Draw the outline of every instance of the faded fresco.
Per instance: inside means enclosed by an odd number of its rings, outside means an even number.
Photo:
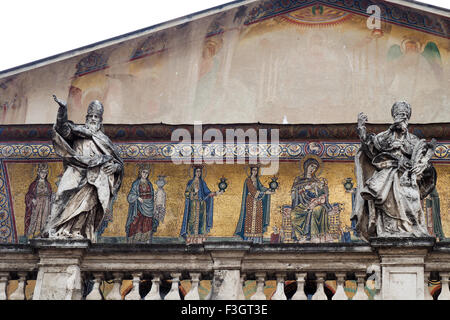
[[[93,98],[102,101],[105,107],[104,119],[109,123],[157,123],[180,124],[201,121],[208,123],[353,123],[357,112],[364,111],[374,123],[390,122],[388,116],[382,107],[392,105],[393,101],[406,100],[413,106],[412,123],[449,122],[450,49],[447,18],[379,1],[384,17],[379,28],[371,29],[367,28],[367,14],[358,1],[337,1],[325,0],[317,3],[310,1],[284,1],[282,6],[275,7],[271,1],[256,1],[251,4],[147,34],[36,69],[0,78],[0,124],[37,123],[52,123],[57,112],[51,100],[51,94],[68,98],[70,118],[77,122],[82,121],[82,110]]]
[[[148,243],[152,242],[199,243],[210,237],[221,240],[246,238],[255,242],[289,243],[296,242],[340,242],[361,241],[353,229],[350,218],[355,188],[354,163],[346,161],[324,161],[313,154],[297,160],[281,162],[278,174],[278,187],[272,190],[269,185],[273,180],[271,176],[261,176],[251,175],[249,164],[221,164],[203,165],[196,175],[194,166],[186,164],[177,165],[169,162],[125,162],[125,174],[122,187],[113,205],[113,219],[103,230],[99,240],[126,243]],[[56,190],[63,163],[56,161],[6,161],[5,166],[18,238],[22,243],[27,238],[38,236],[38,221],[43,221],[52,193]],[[442,241],[450,232],[450,165],[442,163],[434,163],[438,174],[437,187],[423,202],[429,232]],[[224,190],[219,185],[222,178],[226,178],[227,186]],[[254,190],[243,194],[245,188]],[[256,197],[257,190],[265,190]],[[252,219],[245,219],[244,211]]]

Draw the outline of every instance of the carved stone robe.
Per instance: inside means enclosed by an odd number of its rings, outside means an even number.
[[[436,180],[436,171],[430,163],[421,174],[417,175],[411,171],[415,163],[428,161],[434,151],[433,147],[409,132],[399,135],[395,131],[392,125],[391,128],[376,135],[372,134],[368,136],[355,157],[355,171],[357,179],[356,201],[351,219],[356,220],[356,228],[363,238],[376,237],[423,237],[430,236],[427,230],[424,214],[420,201],[429,194],[435,186]]]
[[[104,218],[112,221],[112,202],[121,185],[123,177],[123,162],[111,140],[100,130],[93,133],[83,125],[76,125],[67,120],[67,110],[60,108],[58,115],[58,120],[53,129],[53,143],[56,153],[63,158],[64,173],[58,186],[51,212],[51,217],[46,229],[49,233],[57,232],[63,228],[70,231],[79,230],[83,236],[96,242],[96,232]],[[108,163],[120,164],[120,169],[108,176],[102,169]]]

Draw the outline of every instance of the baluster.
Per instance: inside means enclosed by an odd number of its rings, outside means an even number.
[[[246,276],[245,274],[241,274],[240,277],[240,289],[238,293],[238,300],[246,300],[244,290],[245,280]]]
[[[142,274],[143,273],[139,272],[137,273],[133,273],[132,276],[133,277],[132,282],[133,286],[131,291],[125,296],[125,300],[141,300],[141,297],[139,293],[139,287],[140,281]]]
[[[200,278],[200,273],[190,273],[191,281],[191,288],[189,292],[186,295],[184,299],[185,300],[200,300],[200,296],[198,290]]]
[[[91,291],[86,297],[85,299],[88,300],[102,300],[103,298],[102,294],[100,290],[100,286],[103,280],[104,276],[102,272],[95,272],[94,274],[93,272],[94,279],[94,283],[93,287]]]
[[[424,300],[433,300],[433,298],[430,292],[429,287],[429,282],[430,272],[424,272]]]
[[[120,290],[121,287],[123,274],[121,273],[113,273],[113,278],[114,276],[113,283],[113,287],[109,293],[106,297],[105,300],[122,300],[122,298]]]
[[[370,300],[365,292],[365,277],[366,275],[367,274],[358,272],[354,275],[356,275],[357,281],[357,291],[355,295],[353,296],[352,300]]]
[[[256,293],[249,299],[252,300],[266,300],[266,297],[264,293],[265,277],[265,273],[257,273],[256,276],[257,280],[257,284]]]
[[[335,293],[332,298],[332,300],[348,300],[348,298],[346,294],[345,293],[344,284],[345,286],[345,273],[338,272],[340,273],[336,273],[337,283],[337,288]]]
[[[326,300],[328,299],[325,293],[324,289],[324,285],[326,273],[316,273],[317,280],[316,281],[317,285],[317,289],[315,293],[312,298],[312,300]]]
[[[287,298],[284,291],[284,281],[286,274],[284,273],[278,273],[276,274],[277,282],[277,287],[275,292],[272,297],[272,300],[287,300]]]
[[[292,296],[291,300],[306,300],[308,299],[304,291],[305,279],[307,274],[305,273],[296,273],[297,290],[295,294]]]
[[[7,289],[8,283],[10,276],[9,277],[9,272],[1,272],[0,275],[0,300],[7,300]]]
[[[450,273],[448,272],[440,272],[441,280],[441,292],[438,297],[438,300],[450,300],[449,280]]]
[[[150,291],[145,298],[145,300],[161,300],[160,289],[161,276],[159,273],[153,275],[152,284],[152,286]]]
[[[23,272],[21,272],[17,275],[19,276],[17,289],[10,295],[9,300],[24,300],[26,299],[25,294],[25,289],[27,281],[26,280],[27,273]]]
[[[181,300],[181,298],[179,292],[179,285],[181,274],[182,273],[172,273],[171,275],[172,279],[172,283],[171,288],[169,292],[165,297],[164,300]]]

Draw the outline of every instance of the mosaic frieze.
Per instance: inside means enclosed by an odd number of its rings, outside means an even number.
[[[257,242],[291,243],[296,242],[340,242],[361,241],[354,230],[350,217],[356,188],[352,155],[354,143],[303,142],[296,144],[292,143],[286,144],[280,143],[285,153],[280,159],[278,171],[275,176],[261,175],[261,167],[252,169],[250,164],[205,164],[195,167],[191,164],[174,164],[168,155],[163,156],[162,151],[167,144],[140,143],[118,144],[125,162],[125,174],[122,186],[113,207],[113,220],[102,227],[99,233],[99,241],[108,242],[200,243],[208,238],[223,240],[242,239]],[[3,159],[0,175],[1,242],[23,242],[32,237],[39,235],[39,227],[45,219],[63,169],[61,161],[54,154],[53,147],[48,144],[2,144],[0,148]],[[429,232],[441,240],[450,232],[450,189],[448,185],[450,170],[447,151],[444,159],[435,157],[434,164],[438,173],[437,187],[429,197],[422,201]],[[151,157],[148,149],[154,147],[155,155]],[[330,156],[332,145],[335,150]]]

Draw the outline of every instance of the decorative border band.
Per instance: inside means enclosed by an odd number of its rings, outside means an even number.
[[[276,157],[281,161],[297,160],[308,154],[314,154],[327,161],[353,161],[360,144],[359,142],[309,141],[303,142],[281,142],[277,144],[260,144],[256,145],[248,144],[186,144],[171,142],[161,142],[116,143],[120,156],[126,161],[170,161],[175,158],[182,159],[182,157],[199,158],[210,160],[233,158],[247,159],[251,158],[268,159]],[[0,160],[59,160],[51,143],[0,143]],[[440,142],[437,146],[433,161],[450,163],[450,142]]]
[[[262,20],[270,18],[296,10],[310,6],[317,5],[327,5],[339,9],[360,15],[369,16],[367,12],[367,8],[372,5],[378,5],[381,10],[381,16],[382,20],[442,37],[449,38],[449,32],[450,20],[444,17],[440,17],[430,14],[425,14],[417,10],[378,0],[269,0],[263,2],[258,6],[253,8],[250,12],[245,23],[246,25],[256,23]]]

